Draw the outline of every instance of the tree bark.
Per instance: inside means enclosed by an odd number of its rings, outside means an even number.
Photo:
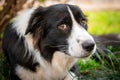
[[[0,35],[2,31],[6,26],[9,22],[11,18],[15,16],[20,9],[21,11],[23,4],[28,0],[6,0],[3,6],[3,10],[1,11],[0,12]]]
[[[0,42],[2,38],[1,36],[1,32],[2,33],[4,29],[8,24],[13,17],[17,15],[17,14],[20,10],[29,8],[33,7],[34,4],[36,0],[30,0],[32,1],[26,0],[5,0],[5,2],[3,6],[3,10],[0,11]]]

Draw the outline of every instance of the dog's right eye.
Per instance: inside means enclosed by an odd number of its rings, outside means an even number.
[[[63,25],[59,25],[58,28],[59,29],[63,31],[68,31],[69,30],[69,26],[65,24],[61,24]]]
[[[85,20],[83,20],[79,23],[81,23],[81,25],[85,26],[87,23]]]

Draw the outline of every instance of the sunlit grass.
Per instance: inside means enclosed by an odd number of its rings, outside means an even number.
[[[77,63],[81,66],[78,67],[80,68],[80,72],[88,72],[95,69],[99,69],[101,67],[99,63],[98,63],[93,59],[89,59],[85,60],[81,60]]]
[[[93,11],[89,12],[85,12],[85,13],[88,17],[87,16],[88,20],[89,32],[93,34],[99,35],[104,34],[116,33],[114,34],[120,33],[120,11],[97,11],[91,12]]]

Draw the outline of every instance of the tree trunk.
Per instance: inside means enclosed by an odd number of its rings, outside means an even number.
[[[26,0],[5,0],[5,2],[3,6],[3,10],[0,11],[0,42],[1,40],[1,34],[3,30],[8,24],[10,21],[10,19],[14,17],[15,15],[16,17],[17,12],[23,9],[23,4],[25,9],[28,8],[29,8],[33,7],[33,3],[34,4],[36,0],[30,0],[32,1]]]
[[[28,0],[6,0],[3,6],[3,10],[0,11],[0,35],[2,31],[6,26],[9,22],[11,18],[15,16],[20,9],[21,11],[23,4]]]

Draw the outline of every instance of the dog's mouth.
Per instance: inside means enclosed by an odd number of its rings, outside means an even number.
[[[70,54],[67,50],[63,50],[65,51],[60,51],[63,53],[69,56],[79,59],[81,59],[89,57],[92,55],[92,52],[90,53],[87,52],[82,54],[78,56],[74,56]]]
[[[64,51],[64,53],[75,58],[80,59],[88,58],[92,56],[93,54],[94,52],[95,54],[96,49],[94,49],[90,52],[84,51],[77,53],[77,55],[72,55],[68,52],[70,51]],[[73,54],[75,54],[74,51]]]
[[[87,58],[91,56],[91,53],[87,54],[85,54],[78,56],[73,56],[76,58],[80,59]]]

